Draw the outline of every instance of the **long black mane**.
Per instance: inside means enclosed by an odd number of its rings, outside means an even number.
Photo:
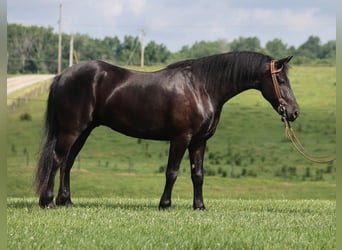
[[[187,68],[191,69],[192,74],[199,79],[205,79],[205,83],[212,85],[216,83],[227,82],[241,83],[242,82],[248,82],[252,79],[259,78],[260,74],[264,74],[263,65],[273,59],[269,56],[255,52],[230,52],[227,53],[209,56],[196,59],[177,62],[168,66],[167,69],[173,69],[177,68],[181,69]]]

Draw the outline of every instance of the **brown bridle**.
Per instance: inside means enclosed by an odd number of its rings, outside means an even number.
[[[271,60],[270,65],[270,70],[272,78],[272,80],[274,87],[275,92],[278,99],[279,101],[281,98],[281,93],[279,87],[278,81],[276,75],[278,73],[282,71],[283,69],[283,67],[279,68],[281,69],[276,69],[275,63],[276,65],[276,60]]]
[[[285,107],[282,103],[283,98],[282,98],[280,90],[279,85],[276,74],[282,71],[283,69],[283,67],[276,69],[275,63],[276,65],[276,60],[271,60],[270,65],[270,71],[274,88],[275,93],[279,103],[278,110],[278,112],[282,113],[283,118],[285,118],[285,111],[286,111]]]
[[[270,71],[274,88],[275,93],[279,103],[278,110],[279,114],[280,112],[282,116],[282,121],[284,122],[285,128],[285,132],[286,136],[290,139],[293,145],[299,153],[301,153],[304,157],[313,162],[318,163],[328,163],[333,161],[337,158],[335,156],[331,157],[328,157],[324,156],[320,157],[314,156],[307,152],[299,140],[290,124],[290,123],[286,118],[286,111],[285,107],[282,102],[283,98],[282,98],[276,74],[282,71],[283,67],[276,69],[276,60],[271,60],[270,65]]]

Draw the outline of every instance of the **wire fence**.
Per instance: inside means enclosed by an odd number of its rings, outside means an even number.
[[[9,112],[12,112],[16,110],[31,101],[39,102],[43,102],[47,101],[45,99],[37,98],[39,96],[47,92],[50,86],[51,82],[52,81],[48,80],[46,81],[42,81],[41,83],[37,84],[37,86],[30,90],[24,93],[17,97],[11,97],[7,98],[7,107]]]

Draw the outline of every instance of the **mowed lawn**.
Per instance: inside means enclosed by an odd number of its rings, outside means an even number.
[[[34,171],[39,148],[46,102],[46,93],[14,111],[9,113],[7,164],[8,188],[8,206],[7,213],[8,249],[223,249],[335,249],[336,237],[336,163],[319,165],[310,163],[295,151],[284,137],[284,130],[279,117],[257,91],[248,91],[236,97],[225,105],[216,134],[209,141],[204,165],[206,172],[204,188],[206,211],[192,211],[192,184],[190,179],[189,160],[186,154],[183,160],[180,175],[175,185],[173,195],[173,207],[171,211],[161,211],[157,209],[165,178],[163,173],[167,159],[168,143],[139,140],[121,135],[103,127],[97,129],[92,133],[75,164],[71,176],[72,199],[75,204],[74,208],[39,209],[33,186]],[[336,135],[336,69],[331,67],[294,67],[289,71],[293,89],[303,113],[293,125],[295,130],[307,149],[314,154],[335,154]],[[30,114],[30,119],[26,120],[21,118],[23,114]]]
[[[102,198],[75,198],[77,205],[72,208],[60,208],[52,210],[44,210],[37,207],[36,200],[29,198],[10,198],[8,202],[8,249],[273,249],[335,249],[336,237],[336,205],[335,201],[319,200],[267,200],[209,199],[207,205],[207,211],[192,211],[190,199],[175,199],[173,211],[157,211],[158,199]]]

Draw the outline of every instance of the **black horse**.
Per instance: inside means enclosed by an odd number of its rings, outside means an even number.
[[[233,52],[174,63],[159,71],[150,73],[138,72],[125,69],[100,61],[91,61],[72,66],[53,79],[47,103],[46,119],[45,123],[46,135],[45,143],[41,152],[36,175],[37,192],[40,206],[50,208],[55,206],[53,200],[54,178],[59,167],[60,169],[60,185],[55,204],[68,206],[72,205],[70,189],[70,171],[76,157],[92,130],[102,124],[129,136],[147,139],[170,141],[169,157],[166,172],[166,183],[159,205],[159,209],[169,209],[171,205],[171,193],[178,174],[180,163],[185,152],[188,148],[190,159],[191,175],[194,193],[193,209],[205,209],[202,192],[203,178],[203,159],[207,141],[214,133],[218,123],[223,105],[232,97],[248,89],[257,89],[281,116],[290,121],[294,121],[299,116],[299,108],[291,89],[287,73],[287,65],[291,57],[275,60],[268,56],[253,52]]]

